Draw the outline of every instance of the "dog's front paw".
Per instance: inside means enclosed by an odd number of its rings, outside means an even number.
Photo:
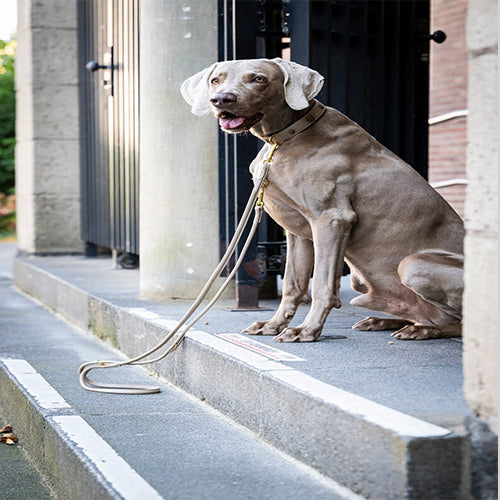
[[[287,328],[280,334],[274,338],[275,341],[282,342],[313,342],[318,339],[321,333],[321,329],[317,330],[305,327],[299,327],[293,327]]]
[[[246,333],[250,335],[278,335],[283,328],[279,328],[279,325],[270,321],[259,321],[255,322],[241,332]]]

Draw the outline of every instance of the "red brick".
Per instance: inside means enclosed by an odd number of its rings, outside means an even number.
[[[431,43],[430,71],[431,75],[429,116],[434,117],[446,113],[467,108],[467,65],[468,57],[466,45],[465,30],[467,7],[467,0],[431,0],[431,32],[440,29],[448,35],[446,41],[442,44]],[[459,118],[434,125],[429,128],[429,178],[431,182],[458,177],[465,178],[465,163],[467,122],[466,118]],[[465,194],[465,186],[455,186],[438,190],[441,194],[462,216]]]

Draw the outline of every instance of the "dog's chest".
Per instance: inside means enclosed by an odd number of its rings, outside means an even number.
[[[279,225],[298,236],[311,239],[312,235],[310,224],[311,212],[306,201],[306,196],[303,189],[298,181],[276,162],[272,167],[268,175],[268,184],[265,189],[263,198],[265,210]]]
[[[304,216],[303,211],[282,191],[275,185],[269,184],[266,189],[264,195],[264,203],[265,211],[280,225],[288,231],[301,237],[312,239],[312,233],[308,219]]]
[[[318,150],[304,147],[291,147],[288,143],[284,143],[275,153],[267,176],[269,183],[265,190],[264,199],[265,209],[275,221],[289,231],[301,237],[312,239],[311,224],[327,210],[342,204],[337,198],[345,196],[343,185],[347,183],[349,186],[350,173],[341,160],[336,158],[335,151],[331,152],[327,167]],[[259,178],[264,159],[269,158],[270,146],[264,146],[250,168],[254,178]]]

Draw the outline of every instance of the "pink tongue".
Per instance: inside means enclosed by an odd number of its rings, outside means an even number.
[[[239,127],[244,123],[245,119],[244,117],[235,117],[233,118],[220,118],[220,123],[223,129],[234,129]]]

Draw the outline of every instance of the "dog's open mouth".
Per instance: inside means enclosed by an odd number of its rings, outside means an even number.
[[[226,111],[217,114],[221,128],[226,131],[244,131],[248,130],[261,120],[263,117],[263,113],[257,113],[249,117],[243,117],[235,115]]]

